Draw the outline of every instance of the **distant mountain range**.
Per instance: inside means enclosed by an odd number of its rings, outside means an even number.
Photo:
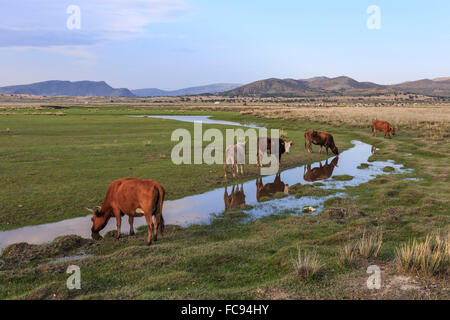
[[[221,83],[169,91],[155,88],[132,90],[124,88],[114,89],[105,82],[85,81],[72,82],[68,81],[48,81],[24,85],[0,87],[0,94],[24,94],[46,96],[94,96],[117,97],[143,97],[178,96],[209,94],[218,94],[228,96],[304,96],[361,95],[372,95],[394,93],[422,94],[432,96],[450,97],[450,77],[420,80],[391,85],[381,85],[370,82],[360,82],[345,76],[332,78],[326,77],[318,77],[297,80],[293,79],[282,79],[272,78],[258,81],[243,85],[228,83]]]
[[[241,84],[225,83],[219,83],[215,84],[193,87],[182,89],[169,91],[155,88],[143,89],[132,90],[133,94],[139,97],[146,97],[169,96],[181,96],[190,95],[209,94],[213,94],[222,92],[232,90],[241,86]]]
[[[2,87],[0,89],[0,94],[24,94],[46,96],[99,96],[122,97],[133,97],[134,95],[131,91],[125,88],[117,89],[113,88],[103,81],[96,82],[94,81],[82,81],[74,82],[53,80],[25,85],[21,85]]]
[[[272,78],[258,81],[221,93],[227,96],[319,96],[342,95],[361,95],[385,93],[396,92],[416,94],[421,94],[433,96],[450,96],[450,78],[438,78],[431,80],[427,79],[391,85],[381,85],[370,82],[360,82],[345,76],[332,78],[324,77],[319,77],[298,80],[292,79],[282,79]]]

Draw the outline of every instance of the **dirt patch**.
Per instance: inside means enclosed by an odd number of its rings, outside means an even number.
[[[19,243],[13,244],[5,248],[1,257],[7,263],[24,263],[32,261],[58,257],[63,256],[77,252],[81,249],[85,250],[95,245],[94,240],[87,239],[74,235],[69,235],[56,238],[50,243],[41,245],[36,245],[25,243]]]
[[[332,219],[340,219],[357,218],[367,216],[356,207],[351,207],[347,208],[329,208],[322,212],[320,216]]]

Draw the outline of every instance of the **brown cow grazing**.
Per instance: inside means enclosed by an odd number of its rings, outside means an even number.
[[[390,136],[388,137],[391,138],[391,136],[390,134],[394,135],[396,134],[396,130],[395,129],[389,122],[380,120],[374,120],[373,125],[372,132],[372,136],[375,136],[377,130],[385,132],[384,133],[384,138],[386,138],[386,136]]]
[[[242,183],[240,188],[239,189],[239,185],[234,185],[233,184],[231,193],[232,194],[228,195],[227,185],[225,188],[224,196],[225,210],[235,209],[240,207],[243,204],[245,204],[245,194],[243,190],[243,185]]]
[[[322,180],[324,180],[332,176],[335,167],[337,167],[339,157],[335,157],[331,162],[332,163],[328,164],[328,159],[326,160],[325,165],[322,166],[321,161],[319,167],[316,167],[311,169],[311,165],[310,164],[304,167],[305,172],[304,175],[303,179],[306,181],[311,182]]]
[[[165,193],[164,189],[157,181],[137,178],[122,178],[111,183],[109,187],[105,198],[101,207],[95,210],[88,209],[93,215],[92,219],[93,224],[91,229],[93,238],[97,239],[101,238],[99,233],[107,224],[111,217],[116,217],[117,228],[116,239],[120,238],[121,218],[124,214],[129,216],[130,231],[130,235],[134,235],[133,224],[134,217],[140,217],[145,216],[148,228],[147,245],[150,245],[152,241],[156,241],[158,228],[164,240],[164,220],[162,214],[162,210]],[[151,220],[154,216],[154,221]]]
[[[281,179],[280,174],[277,174],[273,183],[268,183],[264,185],[262,181],[262,177],[258,178],[257,179],[256,181],[257,193],[256,192],[257,201],[260,202],[262,197],[264,197],[273,198],[277,192],[283,192],[286,194],[290,193],[289,192],[289,185],[281,181]]]
[[[286,142],[286,141],[280,138],[279,137],[277,141],[275,138],[262,137],[257,140],[257,166],[262,167],[262,160],[261,160],[264,153],[271,155],[272,153],[272,145],[278,144],[278,157],[279,163],[281,160],[281,155],[285,153],[289,153],[290,152],[290,148],[294,145],[293,141]],[[266,144],[264,147],[264,139],[266,139]],[[275,146],[274,149],[276,148]]]
[[[322,148],[325,147],[328,155],[328,149],[332,149],[331,150],[335,155],[339,155],[338,149],[335,144],[333,136],[329,133],[312,130],[309,130],[304,133],[305,141],[305,149],[306,147],[311,154],[312,152],[311,143],[312,143],[316,145],[320,145],[320,149],[319,153],[323,152],[322,151]]]

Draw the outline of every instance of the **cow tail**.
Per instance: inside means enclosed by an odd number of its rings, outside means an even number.
[[[164,239],[164,232],[165,228],[164,219],[162,214],[163,204],[165,196],[165,191],[163,187],[160,187],[159,190],[159,195],[157,213],[157,218],[159,219],[158,228],[162,236],[162,239]]]
[[[305,150],[307,145],[306,140],[306,131],[304,134],[304,144]]]

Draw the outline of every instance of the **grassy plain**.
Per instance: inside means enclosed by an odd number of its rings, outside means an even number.
[[[108,184],[114,179],[125,176],[153,178],[166,186],[170,200],[224,185],[222,166],[173,166],[170,160],[171,147],[170,134],[173,128],[191,128],[192,124],[169,121],[127,118],[127,114],[208,114],[223,120],[255,122],[287,131],[288,137],[296,142],[291,154],[283,158],[284,168],[319,160],[323,155],[306,153],[303,146],[304,129],[315,128],[333,133],[340,149],[349,148],[351,139],[358,139],[380,148],[369,160],[393,160],[415,170],[409,174],[379,176],[365,184],[347,189],[348,198],[332,198],[326,201],[326,209],[317,215],[294,216],[281,212],[244,224],[245,210],[226,211],[209,225],[194,225],[187,228],[169,226],[165,241],[146,248],[143,229],[134,237],[125,236],[118,241],[107,235],[100,243],[64,238],[42,246],[12,246],[4,251],[0,267],[0,298],[65,299],[241,299],[245,298],[256,299],[405,299],[449,299],[449,252],[436,273],[425,275],[419,272],[403,271],[396,262],[397,249],[412,239],[423,241],[427,235],[438,232],[444,234],[449,231],[450,220],[449,197],[450,181],[448,122],[431,122],[420,132],[413,124],[421,121],[419,116],[409,127],[405,121],[394,140],[370,136],[370,123],[359,125],[352,113],[337,126],[331,113],[316,119],[306,119],[291,113],[292,117],[279,113],[235,109],[231,112],[209,108],[197,108],[164,110],[126,107],[77,108],[64,110],[65,116],[16,114],[0,117],[0,176],[0,230],[84,215],[83,207],[100,203]],[[367,235],[382,232],[382,244],[376,256],[355,252],[350,263],[343,263],[344,248],[356,247]],[[82,290],[66,290],[66,267],[72,264],[80,265],[82,272]],[[368,290],[366,267],[376,264],[382,270],[382,286],[380,290]],[[299,249],[304,263],[311,256],[319,267],[312,277],[303,277],[298,265]],[[54,258],[68,254],[79,254],[81,250],[94,255],[75,261],[50,262]],[[257,176],[256,168],[247,165],[245,180]],[[411,177],[423,179],[418,181],[403,181]]]

